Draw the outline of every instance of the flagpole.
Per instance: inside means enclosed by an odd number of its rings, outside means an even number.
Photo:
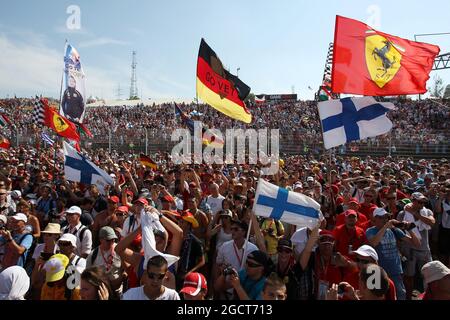
[[[243,257],[240,268],[241,270],[244,266],[246,261],[246,255],[245,255],[247,244],[249,240],[250,233],[252,225],[252,219],[250,219],[250,220],[247,233],[246,239],[244,243],[243,250]]]
[[[65,70],[65,65],[62,72],[62,73],[60,85],[60,100],[59,98],[60,106],[59,113],[61,113],[62,103],[62,95],[63,81]],[[64,47],[66,47],[68,42],[66,38]],[[65,52],[64,55],[65,57]]]

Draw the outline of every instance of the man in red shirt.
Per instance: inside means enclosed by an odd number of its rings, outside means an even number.
[[[340,226],[336,227],[333,232],[334,237],[336,240],[336,249],[339,253],[348,258],[352,259],[354,258],[350,255],[354,248],[358,248],[362,245],[367,243],[366,235],[363,229],[357,226],[356,226],[358,218],[357,217],[357,213],[353,210],[347,210],[345,214],[345,224]]]
[[[336,217],[336,222],[335,227],[345,224],[345,215],[347,211],[352,210],[356,212],[357,216],[357,224],[355,224],[359,227],[363,227],[362,226],[367,220],[366,216],[359,212],[359,204],[356,198],[351,198],[348,203],[348,210],[340,214]]]
[[[374,203],[376,195],[375,191],[371,189],[368,190],[364,192],[364,202],[360,204],[359,208],[359,212],[365,215],[367,219],[367,220],[371,220],[373,215],[373,211],[378,207]]]

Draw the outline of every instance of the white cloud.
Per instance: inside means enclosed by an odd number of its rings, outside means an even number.
[[[35,36],[33,42],[21,41],[0,32],[0,50],[1,54],[0,65],[0,96],[12,96],[16,94],[21,97],[31,97],[38,94],[59,99],[63,64],[63,50],[56,50],[49,47],[45,44],[44,37]],[[114,99],[118,84],[123,88],[123,98],[128,96],[130,71],[129,66],[130,61],[124,61],[111,57],[108,62],[109,67],[104,69],[84,62],[82,57],[83,68],[86,75],[86,96],[98,96],[107,99]],[[138,74],[138,87],[139,95],[145,99],[150,98],[169,98],[178,97],[177,92],[187,90],[187,86],[176,82],[161,74],[148,74],[144,72],[141,78]]]
[[[104,37],[94,39],[80,42],[78,46],[80,48],[92,47],[106,45],[128,45],[131,43],[115,39]]]
[[[62,51],[59,51],[49,48],[42,44],[13,41],[3,34],[0,34],[0,52],[2,52],[2,59],[0,59],[0,95],[4,96],[8,94],[11,96],[15,94],[19,96],[33,96],[36,94],[59,98],[63,63]],[[96,67],[91,67],[85,64],[84,69],[87,80],[87,95],[98,95],[105,94],[106,98],[113,95],[113,91],[117,83],[111,75],[114,71],[112,70],[105,71]]]

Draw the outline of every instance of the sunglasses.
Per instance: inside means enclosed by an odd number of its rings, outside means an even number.
[[[240,229],[237,227],[233,227],[232,226],[231,231],[237,231]]]
[[[246,262],[247,266],[253,268],[262,267],[262,266],[261,264],[257,264],[252,262],[248,260]]]
[[[357,258],[356,261],[358,263],[363,264],[367,264],[372,263],[370,261]]]
[[[148,277],[153,280],[160,280],[165,279],[163,278],[167,275],[165,273],[161,274],[151,272],[147,272]]]
[[[72,243],[71,242],[67,242],[62,241],[58,242],[58,245],[61,246],[72,246]]]
[[[278,253],[283,253],[288,254],[292,253],[292,250],[288,248],[284,248],[282,247],[277,249]]]
[[[395,198],[393,197],[389,197],[385,199],[389,200],[395,200]]]
[[[373,195],[367,194],[366,194],[365,193],[364,197],[371,197],[372,199]]]

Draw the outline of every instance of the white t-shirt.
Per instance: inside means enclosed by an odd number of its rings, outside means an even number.
[[[233,240],[231,240],[224,243],[219,247],[217,256],[216,263],[219,264],[231,265],[235,270],[240,271],[241,267],[242,260],[247,257],[249,253],[258,250],[257,246],[250,242],[245,245],[246,249],[244,255],[244,245],[242,248],[238,249]]]
[[[228,241],[232,240],[232,234],[230,233],[228,234],[224,232],[223,228],[221,228],[217,234],[216,250],[217,249],[224,243]]]
[[[139,286],[141,287],[132,288],[127,291],[123,294],[122,300],[151,300],[145,295],[144,290],[144,286]],[[174,290],[166,287],[164,287],[164,292],[158,297],[154,300],[180,300],[179,294]]]
[[[225,198],[224,196],[220,195],[216,198],[215,198],[211,195],[207,197],[207,201],[206,202],[211,208],[211,212],[212,216],[213,216],[222,209],[222,203]]]
[[[130,217],[132,216],[130,216],[126,218],[123,224],[123,227],[120,234],[121,234],[122,237],[126,237],[129,233],[131,233],[137,229],[140,225],[140,217],[136,217],[136,215],[134,220],[133,218],[133,222],[130,228]]]
[[[33,253],[32,257],[35,261],[36,260],[40,257],[41,251],[42,253],[45,247],[45,243],[40,243],[42,244],[37,244]],[[55,245],[54,248],[53,253],[56,254],[57,250],[57,245]]]
[[[70,263],[70,265],[74,266],[77,272],[81,275],[86,268],[86,259],[82,258],[77,255],[75,255],[75,256]]]

